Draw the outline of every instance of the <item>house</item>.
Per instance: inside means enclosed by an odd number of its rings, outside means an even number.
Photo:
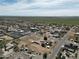
[[[78,32],[74,34],[75,36],[75,42],[78,43],[79,43],[79,32]]]
[[[60,38],[60,33],[57,31],[56,31],[53,33],[53,37],[58,38]]]

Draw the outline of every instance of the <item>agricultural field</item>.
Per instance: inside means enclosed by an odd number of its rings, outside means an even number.
[[[79,20],[61,20],[63,19],[59,20],[55,20],[52,19],[48,20],[33,20],[33,22],[39,23],[52,24],[60,24],[73,25],[78,25],[79,24]]]
[[[0,16],[0,21],[3,20],[1,21],[5,20],[4,21],[6,20],[17,21],[15,20],[20,21],[20,20],[23,21],[28,21],[37,23],[50,24],[60,24],[73,25],[78,25],[79,23],[79,17],[30,17],[18,16],[2,16],[1,18]]]

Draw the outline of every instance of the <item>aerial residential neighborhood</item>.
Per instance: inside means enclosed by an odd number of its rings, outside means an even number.
[[[52,24],[54,23],[50,24],[48,23],[46,24],[47,23],[34,22],[26,20],[9,20],[7,19],[9,18],[5,18],[8,20],[4,20],[3,21],[1,17],[0,24],[0,59],[79,59],[79,25],[74,25],[70,24],[72,25],[58,24]],[[46,21],[45,19],[44,21]]]
[[[79,59],[79,0],[0,0],[0,59]]]

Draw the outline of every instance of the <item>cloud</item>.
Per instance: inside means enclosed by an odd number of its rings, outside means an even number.
[[[79,10],[79,9],[72,9],[74,10],[70,9],[65,9],[55,10],[51,11],[53,10],[41,10],[37,9],[39,10],[30,10],[18,11],[12,11],[14,12],[9,11],[4,13],[3,11],[2,14],[3,16],[4,14],[7,15],[13,16],[11,15],[19,16],[17,15],[22,16],[78,16]]]
[[[45,15],[50,16],[55,16],[53,15],[57,16],[58,14],[58,16],[63,15],[61,16],[65,15],[63,16],[72,15],[78,15],[79,17],[79,10],[78,12],[79,8],[79,0],[11,0],[13,1],[9,0],[0,0],[0,4],[1,2],[0,7],[0,15],[8,15],[6,14],[11,15],[21,15],[25,16],[23,15],[28,16],[29,15],[30,16],[37,15],[42,16],[40,15],[45,16],[43,15],[47,16]]]

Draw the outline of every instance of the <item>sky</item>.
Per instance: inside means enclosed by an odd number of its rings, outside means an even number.
[[[0,16],[79,16],[79,0],[0,0]]]

